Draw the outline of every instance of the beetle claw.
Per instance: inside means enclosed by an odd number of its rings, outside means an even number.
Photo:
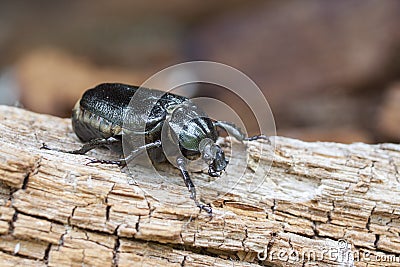
[[[208,174],[210,175],[208,176],[215,177],[220,177],[221,174],[213,170],[209,169]]]
[[[41,148],[40,146],[40,149],[51,150],[43,141]]]
[[[263,140],[266,140],[267,142],[267,143],[271,144],[271,142],[268,136],[262,135],[257,135],[255,136],[249,137],[244,139],[244,141],[250,141],[261,140],[259,139]]]
[[[203,204],[198,204],[198,208],[199,206],[200,210],[204,210],[205,211],[210,215],[212,215],[212,209],[210,205],[210,204],[205,205]]]
[[[223,171],[219,171],[219,172],[215,170],[211,167],[210,166],[208,172],[209,176],[214,177],[219,177],[221,176]]]

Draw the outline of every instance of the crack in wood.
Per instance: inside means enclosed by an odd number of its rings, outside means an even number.
[[[183,267],[185,267],[185,263],[187,258],[187,256],[184,256],[180,266]]]
[[[30,176],[38,173],[39,171],[40,166],[42,158],[43,157],[39,157],[32,165],[32,166],[28,172],[26,174],[23,180],[21,188],[22,190],[26,190],[26,188],[27,188]]]
[[[114,231],[113,235],[115,236],[115,241],[113,249],[112,267],[118,267],[119,263],[119,250],[121,245],[120,238],[118,235],[118,233],[119,227],[122,225],[118,225]]]
[[[52,246],[52,245],[53,244],[49,243],[45,251],[43,259],[45,264],[48,266],[49,262],[49,256]]]
[[[16,209],[12,217],[12,219],[9,223],[9,227],[8,234],[12,235],[14,231],[15,227],[15,223],[17,220],[19,212]]]
[[[25,259],[41,262],[43,262],[45,261],[39,260],[37,258],[26,255],[20,254],[22,253],[16,253],[5,250],[0,248],[0,252],[4,253],[8,255],[13,256],[18,255],[18,257]]]
[[[377,250],[378,248],[378,244],[380,237],[380,235],[379,234],[375,234],[375,237],[374,246]]]
[[[371,222],[371,218],[377,206],[376,202],[373,208],[372,208],[369,217],[368,215],[368,219],[366,225],[366,229],[370,232],[371,232],[370,228]]]
[[[139,233],[140,229],[140,224],[141,216],[139,216],[137,221],[135,225],[136,234]]]
[[[246,251],[246,247],[245,243],[248,237],[248,229],[246,225],[245,226],[245,235],[241,243],[242,243],[243,250]]]

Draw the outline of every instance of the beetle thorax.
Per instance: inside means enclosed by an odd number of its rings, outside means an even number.
[[[217,134],[212,122],[203,111],[191,102],[188,101],[183,104],[176,106],[169,117],[168,122],[169,125],[179,141],[180,146],[188,150],[195,151],[199,151],[199,145],[202,140],[208,138],[215,142],[217,138]]]

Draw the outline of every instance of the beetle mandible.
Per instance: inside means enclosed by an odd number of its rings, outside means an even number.
[[[197,207],[211,214],[212,210],[211,206],[202,203],[197,200],[196,189],[191,179],[186,166],[186,156],[200,156],[208,165],[208,175],[215,177],[220,176],[228,164],[224,152],[216,142],[219,136],[216,128],[223,128],[226,132],[240,141],[249,141],[268,138],[262,134],[247,138],[240,129],[232,123],[223,121],[215,121],[209,118],[194,104],[188,98],[170,93],[166,93],[158,90],[141,88],[147,98],[151,99],[155,95],[161,96],[150,109],[150,114],[145,119],[145,130],[139,133],[145,140],[145,144],[130,152],[128,156],[119,160],[93,160],[89,163],[116,164],[123,167],[138,154],[145,151],[160,153],[162,147],[161,132],[165,122],[172,133],[181,153],[176,162],[188,190]],[[76,104],[72,112],[72,127],[79,139],[84,143],[80,149],[74,150],[66,150],[50,148],[44,144],[41,148],[76,154],[84,154],[93,149],[100,147],[107,147],[122,154],[122,136],[131,131],[126,125],[135,125],[137,117],[145,117],[140,112],[140,107],[135,110],[133,116],[129,116],[129,103],[140,87],[118,83],[103,83],[85,92],[82,97]],[[193,115],[182,124],[182,119],[189,114]],[[126,118],[129,123],[124,125]]]

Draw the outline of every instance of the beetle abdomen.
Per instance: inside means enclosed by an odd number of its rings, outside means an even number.
[[[137,88],[120,84],[112,84],[104,83],[86,91],[83,95],[79,103],[82,110],[86,112],[87,111],[114,124],[122,126],[123,124],[123,115],[125,110],[133,96],[136,92]]]
[[[85,142],[97,138],[108,138],[113,136],[122,135],[122,127],[119,125],[114,123],[109,120],[90,111],[82,108],[79,100],[75,106],[72,113],[72,126],[76,134],[81,140]]]

